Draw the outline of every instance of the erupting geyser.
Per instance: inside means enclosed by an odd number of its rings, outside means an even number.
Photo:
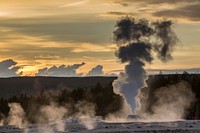
[[[163,62],[167,62],[168,60],[172,59],[171,53],[178,40],[176,35],[173,31],[171,27],[173,23],[170,21],[161,21],[151,22],[145,19],[141,19],[137,20],[129,17],[125,17],[118,21],[116,25],[116,29],[114,32],[114,40],[117,44],[118,48],[115,54],[119,58],[122,63],[128,63],[125,67],[125,71],[119,75],[118,79],[113,82],[114,92],[123,96],[125,100],[124,105],[129,105],[129,108],[132,114],[136,114],[136,109],[140,109],[140,103],[136,97],[140,89],[145,86],[145,82],[147,78],[147,75],[144,67],[146,63],[152,63],[153,59],[152,53],[153,51],[157,52],[158,58],[162,60]],[[130,114],[125,114],[128,115]]]

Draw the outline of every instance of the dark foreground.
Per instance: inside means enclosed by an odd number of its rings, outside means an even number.
[[[51,125],[39,125],[41,126],[31,125],[27,127],[29,128],[21,129],[11,126],[4,126],[0,127],[0,132],[3,133],[21,133],[25,132],[30,133],[72,133],[70,132],[79,133],[200,133],[200,121],[184,121],[164,122],[131,122],[117,123],[101,121],[96,122],[90,123],[88,120],[83,123],[80,121],[65,120],[64,123],[64,130],[60,131],[53,127],[55,126],[53,122]],[[87,128],[91,127],[90,128],[90,129]]]

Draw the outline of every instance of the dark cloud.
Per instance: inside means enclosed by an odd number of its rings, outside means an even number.
[[[126,1],[120,0],[116,0],[111,3],[116,4],[118,4],[122,6],[126,6],[124,7],[128,6],[128,3],[124,2]]]
[[[200,21],[200,0],[199,3],[194,4],[190,5],[187,5],[183,7],[175,8],[177,9],[168,10],[164,10],[157,12],[156,11],[153,15],[161,17],[176,18],[182,18],[187,19],[193,21]]]
[[[110,11],[112,12],[108,12],[102,15],[115,16],[117,17],[122,16],[136,16],[137,14],[129,12],[122,12],[114,11]]]
[[[199,0],[124,0],[124,2],[131,3],[137,3],[152,4],[173,4],[188,3],[195,2],[199,2]]]
[[[173,5],[174,8],[172,9],[165,9],[157,11],[155,10],[157,9],[151,9],[153,13],[152,15],[159,17],[175,18],[179,19],[179,18],[183,19],[187,19],[191,21],[199,21],[200,19],[200,11],[199,13],[200,7],[200,0],[125,0],[121,2],[125,3],[128,7],[128,5],[132,5],[134,4],[138,6],[139,7],[152,7],[156,5],[163,4],[168,4]],[[131,16],[131,13],[119,12],[108,12],[108,16],[109,14],[112,15],[128,15],[130,14]],[[147,10],[148,12],[148,9],[143,9],[141,11],[145,11]],[[168,6],[170,5],[166,5],[166,7]]]
[[[116,53],[116,56],[120,59],[122,63],[126,62],[130,62],[134,61],[138,59],[140,59],[147,62],[152,63],[150,62],[154,59],[153,58],[151,54],[151,52],[152,48],[150,44],[140,43],[132,43],[130,44],[126,45],[128,46],[123,46],[119,47],[119,48]]]
[[[172,53],[174,48],[177,44],[178,38],[175,33],[171,27],[174,24],[170,21],[165,21],[163,22],[156,22],[154,23],[155,29],[155,33],[156,37],[160,40],[160,42],[154,45],[155,51],[158,52],[158,58],[164,62],[168,62],[167,61],[172,59],[171,53]]]
[[[13,61],[15,60],[9,59],[7,60],[1,61],[0,64],[0,77],[16,77],[21,75],[22,73],[21,71],[20,73],[18,72],[21,67],[19,66],[17,66],[17,62]]]
[[[83,74],[79,74],[75,71],[78,69],[82,66],[86,64],[84,63],[80,63],[82,64],[67,65],[69,66],[63,65],[61,65],[57,67],[58,66],[53,66],[50,68],[43,68],[38,70],[38,73],[35,74],[35,76],[46,76],[61,77],[71,77],[80,76]]]
[[[116,43],[121,44],[121,43],[124,44],[128,42],[130,43],[132,40],[137,41],[138,41],[144,38],[144,37],[147,38],[153,34],[153,30],[150,26],[150,24],[147,20],[143,19],[136,20],[133,18],[128,17],[124,17],[120,21],[116,22],[118,23],[114,26],[117,27],[117,30],[114,31],[114,39]]]
[[[196,3],[200,2],[199,0],[113,0],[113,2],[111,3],[118,4],[119,4],[123,6],[129,6],[134,4],[137,5],[138,5],[139,3],[140,7],[145,7],[153,5],[162,4],[171,4],[175,5],[186,4]]]
[[[101,65],[97,65],[97,66],[91,69],[87,75],[88,76],[102,76],[103,74],[103,66]]]

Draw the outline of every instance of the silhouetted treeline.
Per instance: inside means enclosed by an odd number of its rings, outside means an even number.
[[[25,112],[29,122],[34,123],[37,121],[37,116],[39,112],[38,112],[41,107],[45,105],[50,105],[52,102],[58,104],[58,106],[60,106],[68,108],[68,112],[67,116],[72,116],[76,113],[77,110],[75,106],[78,103],[84,101],[90,103],[92,103],[95,107],[96,116],[100,116],[104,117],[110,113],[113,113],[119,110],[122,106],[122,97],[118,95],[117,95],[113,92],[112,85],[111,83],[104,87],[99,83],[97,83],[95,87],[89,89],[87,88],[80,88],[71,90],[67,89],[65,89],[55,92],[56,91],[48,92],[41,91],[39,95],[22,95],[19,97],[14,96],[8,99],[1,98],[0,101],[0,118],[4,118],[8,116],[8,113],[10,109],[8,105],[10,103],[16,102],[21,104],[21,105]]]
[[[12,78],[0,78],[0,97],[9,98],[15,96],[20,96],[21,94],[32,95],[38,94],[42,91],[59,91],[65,89],[71,89],[71,90],[79,88],[89,88],[93,87],[98,83],[102,84],[103,87],[113,81],[117,77],[14,77]]]

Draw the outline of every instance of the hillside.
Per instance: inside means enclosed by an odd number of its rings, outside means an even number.
[[[20,96],[21,94],[25,94],[32,95],[40,93],[42,91],[54,91],[66,89],[88,88],[94,87],[97,83],[99,83],[103,86],[104,86],[110,83],[115,79],[117,78],[113,77],[15,77],[13,78],[0,78],[0,97],[7,98],[14,96]]]

